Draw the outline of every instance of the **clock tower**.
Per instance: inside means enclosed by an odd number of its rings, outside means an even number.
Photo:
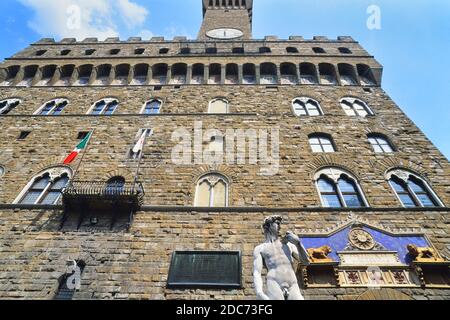
[[[237,39],[242,40],[248,40],[252,38],[252,18],[253,0],[203,0],[203,22],[198,36],[198,40],[233,40]]]

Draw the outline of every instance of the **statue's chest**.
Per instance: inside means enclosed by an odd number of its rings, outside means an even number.
[[[286,260],[292,261],[291,257],[291,253],[289,247],[286,245],[284,245],[280,242],[277,243],[269,244],[268,245],[262,253],[263,256],[266,262],[270,263],[273,262],[273,263],[278,262],[281,260],[287,261]]]

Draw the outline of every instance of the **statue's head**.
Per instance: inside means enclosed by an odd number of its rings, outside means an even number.
[[[264,220],[263,229],[266,236],[271,236],[278,237],[281,228],[281,224],[283,219],[281,216],[270,216],[272,217],[268,217]]]

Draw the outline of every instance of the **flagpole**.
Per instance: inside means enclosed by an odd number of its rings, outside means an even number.
[[[139,173],[142,159],[143,158],[144,150],[144,149],[148,135],[150,135],[152,131],[152,129],[151,128],[149,133],[148,130],[150,129],[145,129],[144,132],[145,133],[143,143],[141,152],[139,157],[138,164],[135,174],[134,180],[132,188],[132,192],[134,193],[135,187],[138,180]]]
[[[81,164],[83,161],[85,154],[88,152],[90,145],[91,140],[94,133],[95,129],[92,129],[89,134],[89,139],[86,146],[85,150],[84,150],[82,155],[76,168],[72,178],[71,181],[71,185],[80,168]]]

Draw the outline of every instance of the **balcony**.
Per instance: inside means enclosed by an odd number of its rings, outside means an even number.
[[[137,211],[142,204],[145,193],[142,185],[140,182],[132,183],[114,183],[86,181],[72,181],[69,185],[63,192],[63,204],[65,208],[78,207],[83,204],[100,209],[116,209],[126,208],[129,210]]]
[[[128,229],[131,224],[134,213],[140,209],[145,195],[144,188],[140,182],[132,183],[127,183],[124,181],[114,182],[72,181],[62,193],[62,200],[64,208],[64,216],[61,227],[62,229],[75,227],[78,230],[82,229],[92,231],[108,228],[112,230],[117,227],[118,223],[125,224]]]

